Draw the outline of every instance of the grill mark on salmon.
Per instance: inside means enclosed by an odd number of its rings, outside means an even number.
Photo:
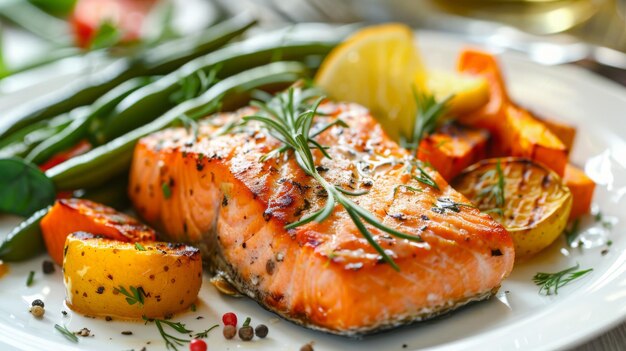
[[[432,210],[438,198],[447,198],[459,203],[468,203],[467,199],[450,187],[440,175],[430,172],[441,191],[418,182],[405,173],[401,161],[409,155],[387,138],[367,110],[355,104],[325,103],[319,109],[326,114],[315,118],[318,123],[326,123],[336,118],[344,120],[350,128],[332,127],[315,139],[327,147],[332,159],[323,159],[317,150],[315,155],[321,174],[331,183],[353,191],[368,189],[368,194],[351,198],[387,226],[408,234],[421,236],[423,243],[396,238],[368,226],[377,241],[400,267],[400,272],[394,271],[364,239],[344,210],[337,205],[331,216],[320,224],[314,222],[287,231],[284,226],[325,206],[326,192],[299,168],[288,152],[262,163],[259,158],[281,145],[256,124],[251,123],[226,135],[214,135],[221,127],[255,111],[249,108],[233,113],[216,115],[201,123],[198,139],[192,144],[186,143],[190,136],[184,128],[169,129],[144,138],[136,145],[128,193],[142,218],[160,229],[174,240],[190,242],[198,246],[207,257],[210,270],[223,276],[241,292],[256,300],[264,307],[298,324],[336,334],[357,336],[433,317],[474,301],[491,297],[512,269],[514,258],[513,243],[507,231],[489,216],[473,208],[462,206],[460,212],[446,211],[439,213]],[[162,184],[171,180],[171,196],[166,199],[160,190]],[[419,188],[421,192],[395,190],[399,184]],[[357,163],[368,171],[363,177],[357,168]],[[386,214],[400,215],[401,219]]]

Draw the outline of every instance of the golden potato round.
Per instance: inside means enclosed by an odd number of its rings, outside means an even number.
[[[185,309],[195,302],[202,282],[202,261],[198,249],[185,245],[159,242],[127,243],[95,236],[85,233],[75,233],[67,237],[64,251],[63,270],[67,304],[71,309],[86,315],[138,319],[144,316],[151,318],[163,317]]]
[[[521,158],[508,157],[497,159],[490,159],[479,162],[463,171],[452,183],[453,187],[464,195],[482,211],[488,211],[492,217],[505,226],[511,235],[515,245],[516,259],[524,259],[537,253],[551,244],[563,231],[567,223],[572,204],[572,196],[569,189],[563,184],[561,178],[555,173],[542,165],[527,159]],[[504,191],[501,198],[502,203],[498,207],[498,200],[500,188]]]

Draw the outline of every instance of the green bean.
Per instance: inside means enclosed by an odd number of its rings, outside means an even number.
[[[139,77],[128,80],[100,98],[91,106],[88,109],[80,108],[73,110],[70,114],[72,120],[71,124],[58,133],[42,142],[33,149],[24,159],[37,164],[41,164],[57,153],[68,149],[75,145],[81,140],[87,138],[90,129],[97,129],[102,119],[112,112],[117,104],[134,91],[147,84],[153,80],[149,77]]]
[[[45,173],[53,180],[58,190],[95,187],[106,182],[117,175],[127,172],[130,166],[134,148],[139,139],[171,125],[183,115],[196,119],[216,111],[218,107],[217,101],[223,96],[229,97],[234,95],[247,94],[251,91],[269,86],[286,85],[306,75],[307,71],[306,67],[299,63],[287,62],[277,62],[236,74],[219,82],[198,97],[180,104],[152,122],[130,132],[84,154],[71,159],[50,169]]]
[[[347,33],[347,29],[339,29],[335,26],[326,26],[296,25],[289,30],[281,30],[251,37],[247,40],[229,45],[212,53],[189,62],[179,69],[148,85],[136,91],[118,105],[115,111],[102,132],[104,140],[110,140],[151,121],[161,113],[160,109],[166,101],[170,100],[172,95],[181,88],[181,83],[200,75],[208,75],[212,69],[217,69],[218,78],[226,77],[237,72],[271,62],[278,56],[285,60],[294,60],[303,61],[308,57],[314,55],[326,55]]]
[[[48,212],[51,207],[47,207],[36,212],[12,230],[0,245],[0,259],[7,262],[22,261],[33,257],[43,252],[45,248],[40,228],[40,221]]]
[[[185,62],[205,54],[222,46],[254,25],[255,21],[245,14],[227,20],[209,28],[203,33],[174,40],[152,48],[147,49],[135,57],[126,57],[118,59],[103,69],[89,76],[87,80],[76,83],[59,90],[54,94],[25,105],[11,111],[0,119],[0,139],[4,138],[23,127],[38,121],[50,118],[72,110],[76,107],[90,104],[105,93],[128,79],[139,76],[167,74]]]
[[[8,137],[0,141],[0,158],[17,157],[24,157],[34,148],[40,143],[45,140],[60,132],[71,123],[71,118],[69,113],[49,120],[37,122],[22,129]]]

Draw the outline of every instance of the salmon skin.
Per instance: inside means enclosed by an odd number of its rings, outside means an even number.
[[[169,129],[144,138],[136,146],[131,171],[129,193],[138,214],[175,240],[192,243],[201,248],[213,272],[222,275],[238,290],[286,319],[310,328],[347,336],[359,336],[430,318],[472,302],[491,297],[511,271],[514,261],[514,247],[508,232],[488,215],[468,206],[469,201],[451,187],[435,171],[428,171],[441,190],[419,182],[406,171],[408,153],[388,138],[366,109],[354,104],[325,102],[320,107],[312,131],[339,117],[350,127],[333,126],[314,139],[327,147],[332,159],[324,158],[318,150],[314,151],[318,172],[330,183],[351,191],[368,190],[367,194],[352,197],[353,201],[370,212],[385,226],[423,238],[421,243],[397,238],[368,226],[376,241],[401,268],[397,272],[370,246],[341,206],[336,206],[330,217],[320,223],[312,222],[288,231],[285,226],[323,207],[327,197],[326,191],[298,166],[290,152],[262,161],[261,157],[282,145],[258,124],[235,125],[242,117],[256,112],[250,107],[232,113],[212,116],[201,123],[196,138],[185,128]]]

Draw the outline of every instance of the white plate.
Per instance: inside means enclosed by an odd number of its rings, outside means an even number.
[[[489,301],[475,304],[441,318],[358,340],[348,339],[310,331],[279,319],[247,298],[237,299],[219,295],[206,281],[200,293],[198,311],[176,316],[175,321],[181,321],[194,331],[201,331],[220,321],[223,312],[235,311],[241,320],[250,315],[254,324],[266,323],[270,330],[268,338],[251,342],[223,339],[220,329],[214,330],[207,340],[210,350],[246,349],[265,350],[297,350],[308,341],[314,341],[316,350],[408,350],[430,348],[437,350],[497,349],[506,350],[524,349],[551,350],[579,343],[622,321],[626,315],[626,231],[617,225],[609,231],[589,218],[585,223],[585,249],[567,249],[562,238],[537,258],[516,267],[496,297]],[[626,153],[624,113],[626,109],[626,89],[574,67],[545,67],[534,64],[519,56],[505,53],[502,58],[509,86],[515,101],[544,115],[561,118],[578,126],[579,133],[572,157],[573,162],[581,166],[599,183],[594,201],[606,218],[617,224],[626,223]],[[44,276],[41,272],[41,262],[48,257],[42,256],[25,263],[11,265],[9,274],[0,280],[0,343],[1,349],[48,350],[139,350],[146,345],[149,351],[166,349],[154,325],[90,319],[73,313],[63,305],[63,289],[60,269],[54,275]],[[430,67],[451,68],[463,43],[459,40],[442,34],[425,32],[419,35],[420,47]],[[594,268],[591,274],[562,288],[557,296],[542,296],[530,279],[537,271],[555,272],[578,263],[583,268]],[[71,343],[53,328],[55,323],[66,325],[72,332],[87,326],[95,336],[81,339],[78,344]],[[37,320],[28,313],[29,303],[36,298],[41,298],[47,304],[44,320]],[[3,217],[0,221],[0,232],[3,236],[18,219]],[[36,273],[34,286],[25,287],[27,273],[33,269]],[[613,244],[603,256],[607,240],[612,240]],[[124,336],[119,333],[125,330],[133,331],[133,336]],[[62,309],[68,312],[67,318],[61,314]]]

